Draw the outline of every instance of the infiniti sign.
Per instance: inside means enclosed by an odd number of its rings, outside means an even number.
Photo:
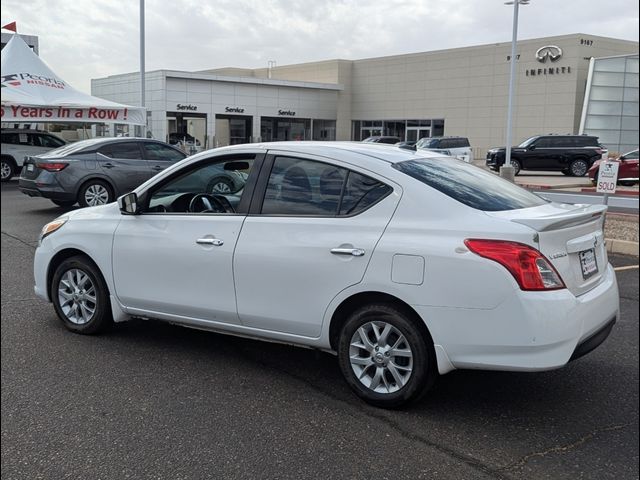
[[[538,61],[542,63],[546,63],[547,58],[552,62],[559,60],[562,56],[562,50],[559,46],[552,45],[542,47],[537,50],[535,56]]]

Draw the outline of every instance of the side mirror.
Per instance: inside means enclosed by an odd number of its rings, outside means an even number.
[[[536,148],[536,146],[534,145],[532,145],[527,148],[530,150],[535,150]]]
[[[139,213],[138,206],[138,200],[136,192],[132,192],[122,196],[118,198],[118,203],[120,210],[123,215],[135,215]]]

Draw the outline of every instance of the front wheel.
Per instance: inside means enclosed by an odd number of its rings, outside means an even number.
[[[2,158],[0,165],[0,179],[2,182],[6,182],[10,180],[15,174],[16,170],[16,166],[12,160],[6,158]]]
[[[108,288],[98,268],[86,256],[75,256],[63,261],[56,269],[52,278],[51,291],[51,296],[56,313],[66,328],[76,333],[85,334],[95,334],[107,329],[113,324]]]
[[[338,349],[339,364],[346,381],[356,394],[367,403],[384,408],[396,408],[420,398],[433,384],[437,376],[437,371],[432,340],[422,333],[413,318],[394,306],[387,304],[374,304],[359,309],[348,318],[340,334]]]
[[[511,161],[511,165],[514,169],[514,175],[516,175],[516,176],[520,173],[522,166],[520,161],[512,159]]]

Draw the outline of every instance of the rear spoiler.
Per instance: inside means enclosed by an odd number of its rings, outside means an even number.
[[[539,232],[560,229],[587,223],[600,219],[606,212],[608,207],[604,205],[590,205],[569,212],[540,217],[528,218],[524,217],[520,218],[516,217],[510,218],[510,221],[528,226]]]

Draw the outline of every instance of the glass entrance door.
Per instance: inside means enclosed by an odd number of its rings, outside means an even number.
[[[406,141],[416,141],[424,137],[431,137],[431,129],[422,127],[407,127],[406,132]]]

